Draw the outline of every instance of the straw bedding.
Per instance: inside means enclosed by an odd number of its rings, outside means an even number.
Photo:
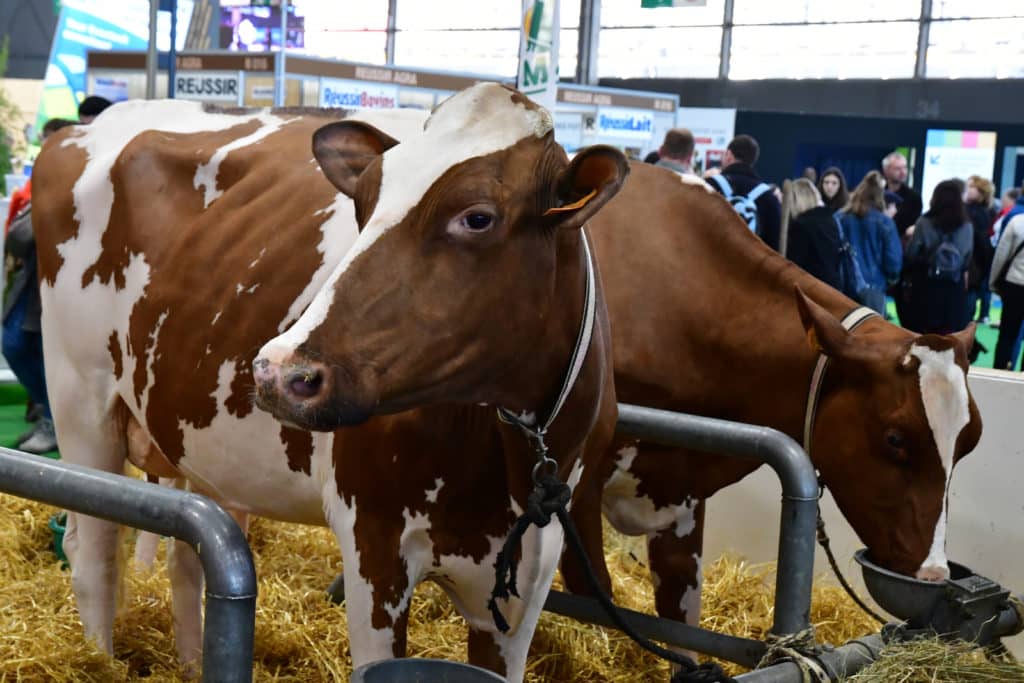
[[[0,681],[179,681],[183,676],[175,662],[164,548],[152,573],[127,572],[126,591],[115,627],[115,659],[98,654],[83,638],[68,576],[49,549],[51,536],[47,523],[53,508],[0,494],[0,667]],[[292,682],[347,681],[352,666],[347,647],[345,611],[324,600],[324,589],[341,570],[341,560],[330,531],[255,519],[250,527],[250,539],[259,578],[255,647],[255,680]],[[580,624],[559,616],[544,614],[532,645],[527,681],[666,681],[668,668],[615,631]],[[766,633],[772,621],[772,567],[725,557],[705,568],[705,627],[758,639]],[[429,583],[420,587],[410,610],[409,655],[465,661],[465,626],[441,590]],[[642,541],[610,534],[607,552],[618,601],[625,606],[653,614],[653,599],[646,571]],[[837,644],[875,630],[874,624],[855,607],[837,587],[824,584],[815,589],[812,617],[821,641]],[[854,679],[859,681],[1010,680],[1022,669],[998,678],[937,678],[896,675],[891,670],[879,677]],[[902,662],[900,653],[882,661]]]

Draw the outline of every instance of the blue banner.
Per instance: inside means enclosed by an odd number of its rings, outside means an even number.
[[[103,92],[87,93],[86,55],[90,51],[144,50],[148,47],[149,23],[149,0],[63,0],[52,45],[44,83],[44,89],[35,128],[39,131],[46,120],[54,117],[76,119],[78,105],[87,95],[98,94],[113,100],[127,98],[127,88],[118,82],[97,83],[97,88]],[[193,3],[189,0],[178,2],[178,43],[182,42],[187,31]],[[160,43],[168,43],[170,16],[165,14],[159,25]],[[170,45],[159,44],[165,51]]]

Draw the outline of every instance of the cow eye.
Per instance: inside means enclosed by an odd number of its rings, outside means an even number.
[[[900,461],[906,461],[908,457],[906,450],[907,443],[904,435],[899,429],[891,428],[886,430],[884,435],[885,441],[891,456]]]
[[[451,218],[446,230],[449,235],[466,239],[474,239],[490,234],[500,223],[497,210],[489,204],[478,204],[465,209]]]
[[[462,220],[463,225],[468,229],[474,231],[482,231],[489,228],[493,225],[494,217],[486,213],[474,212],[465,215]]]

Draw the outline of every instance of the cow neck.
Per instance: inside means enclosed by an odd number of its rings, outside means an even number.
[[[554,403],[547,417],[542,423],[539,419],[537,412],[524,412],[518,415],[503,407],[496,408],[499,420],[519,427],[534,448],[538,460],[534,470],[534,480],[541,468],[557,469],[557,463],[549,457],[545,438],[548,430],[555,421],[570,395],[582,369],[592,341],[596,317],[596,286],[593,259],[585,230],[581,230],[580,234],[585,263],[586,261],[584,304],[583,313],[574,348],[570,357],[568,368]]]
[[[830,361],[829,357],[823,353],[819,353],[812,375],[808,393],[804,420],[803,447],[807,455],[811,458],[811,444],[818,405],[826,371]],[[840,322],[844,328],[851,333],[870,318],[879,316],[874,310],[864,306],[860,306],[846,314]]]

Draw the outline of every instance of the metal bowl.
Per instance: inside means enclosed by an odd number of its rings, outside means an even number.
[[[862,549],[855,552],[854,559],[861,565],[863,578],[868,591],[877,604],[898,619],[906,621],[920,615],[929,613],[946,592],[946,581],[924,581],[888,570],[870,561],[867,549]],[[951,580],[956,580],[973,576],[974,572],[967,567],[954,562],[949,562]]]
[[[505,679],[488,670],[466,664],[437,659],[421,658],[403,658],[373,662],[363,666],[354,671],[350,679],[350,683],[490,683],[503,682]]]

